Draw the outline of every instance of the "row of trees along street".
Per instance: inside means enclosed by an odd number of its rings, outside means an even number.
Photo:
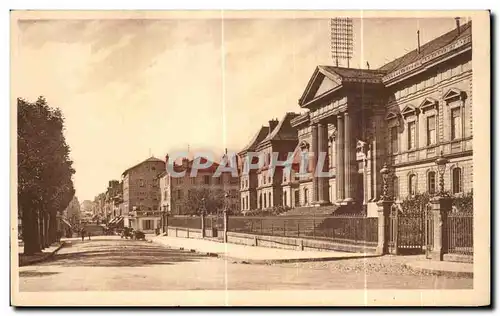
[[[72,162],[69,158],[70,149],[66,142],[64,135],[64,119],[60,110],[49,106],[44,97],[40,97],[34,104],[18,97],[18,119],[17,140],[18,150],[17,154],[18,164],[18,211],[22,217],[22,236],[24,243],[24,253],[28,255],[39,252],[57,240],[57,214],[63,212],[73,198],[75,193],[72,178],[75,171],[72,167]]]

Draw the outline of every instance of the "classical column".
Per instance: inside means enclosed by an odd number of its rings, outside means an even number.
[[[344,197],[344,118],[342,114],[337,116],[337,126],[336,149],[336,181],[337,197],[337,201],[339,202],[343,201]]]
[[[311,161],[310,162],[312,166],[312,173],[313,187],[312,204],[315,204],[318,200],[318,179],[316,176],[316,170],[318,155],[318,130],[317,125],[311,125],[312,145],[311,143],[312,151],[312,157],[310,157]]]
[[[324,173],[329,172],[328,151],[328,135],[327,124],[319,123],[318,126],[318,150],[324,158],[323,164],[320,171]],[[321,206],[329,203],[329,195],[328,190],[329,188],[328,177],[322,176],[317,179],[318,183],[318,202]]]
[[[352,136],[353,138],[352,117],[348,112],[344,112],[344,126],[345,130],[344,143],[344,154],[345,184],[345,195],[344,202],[349,203],[353,201],[353,172],[352,168],[354,156],[352,151],[353,143]]]

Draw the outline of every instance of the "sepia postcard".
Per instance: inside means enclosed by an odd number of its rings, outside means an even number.
[[[490,12],[484,11],[11,11],[11,306],[485,306],[490,304]]]

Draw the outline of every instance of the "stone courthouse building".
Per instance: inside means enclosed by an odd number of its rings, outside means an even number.
[[[471,191],[473,178],[472,147],[472,59],[471,22],[460,26],[458,21],[455,29],[376,69],[358,69],[327,66],[318,66],[314,71],[299,101],[299,106],[307,111],[300,115],[293,115],[289,122],[296,135],[294,150],[317,158],[319,153],[326,153],[327,160],[322,171],[331,171],[331,177],[315,177],[297,178],[293,169],[290,174],[282,174],[280,204],[293,207],[327,205],[365,205],[372,215],[376,208],[375,203],[382,195],[382,181],[380,170],[386,162],[391,169],[393,175],[390,187],[394,196],[400,199],[418,192],[433,192],[437,190],[439,176],[435,163],[436,158],[442,153],[449,161],[444,175],[445,189],[455,194]],[[241,196],[243,209],[264,208],[277,205],[274,190],[270,201],[262,203],[257,192],[262,183],[250,175],[241,175]],[[266,128],[261,128],[254,139],[239,155],[242,159],[247,151],[259,149],[259,144],[265,140]],[[264,174],[266,170],[259,170],[254,174]]]

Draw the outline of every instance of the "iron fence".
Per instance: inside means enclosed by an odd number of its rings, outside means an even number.
[[[448,253],[455,254],[469,255],[473,256],[473,212],[469,211],[464,212],[452,212],[448,215],[446,220],[447,222],[447,247]]]
[[[172,217],[168,217],[168,226],[171,227],[187,228],[196,229],[201,229],[201,217],[197,216],[174,216]]]
[[[282,216],[250,217],[229,217],[228,224],[228,231],[235,232],[262,235],[288,237],[295,237],[333,241],[341,243],[376,245],[378,238],[378,218],[370,218],[360,215],[341,215],[337,216],[313,217],[295,216],[297,217]]]

